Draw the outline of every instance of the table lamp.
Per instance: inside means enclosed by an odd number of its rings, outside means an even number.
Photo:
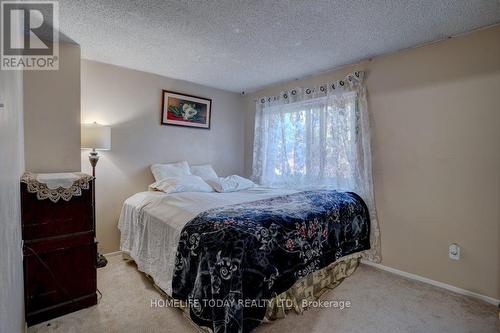
[[[95,168],[99,159],[99,156],[97,150],[111,150],[111,127],[100,125],[95,122],[91,124],[82,124],[81,129],[81,149],[92,149],[89,155],[89,160],[92,167],[92,175],[95,179]],[[106,258],[101,254],[97,253],[97,266],[98,268],[106,266],[107,262]],[[96,228],[95,224],[96,218],[95,190],[95,186],[94,184],[92,195],[93,202],[94,226],[94,232],[96,232]]]
[[[92,166],[93,175],[95,178],[95,168],[97,163],[99,159],[99,156],[96,150],[111,150],[111,128],[107,126],[100,125],[95,122],[91,124],[82,124],[81,131],[81,149],[92,149],[89,155],[89,160]]]

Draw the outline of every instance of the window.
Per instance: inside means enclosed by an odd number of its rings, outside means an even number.
[[[370,234],[371,249],[364,254],[365,258],[380,263],[380,245],[379,230],[374,202],[373,191],[369,122],[363,72],[354,72],[342,80],[328,83],[311,89],[284,91],[279,96],[263,97],[257,101],[256,108],[253,160],[253,179],[260,184],[275,187],[304,188],[321,186],[338,190],[353,191],[362,197],[366,203],[370,212],[371,225]]]
[[[256,133],[259,137],[255,141],[254,157],[260,166],[254,174],[261,184],[275,186],[302,187],[323,185],[344,188],[350,184],[352,179],[355,175],[356,155],[356,92],[351,92],[340,95],[328,96],[288,104],[272,105],[263,109],[257,116]]]

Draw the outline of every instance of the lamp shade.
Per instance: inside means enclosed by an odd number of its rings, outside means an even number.
[[[107,126],[100,125],[96,123],[91,124],[82,124],[81,129],[81,149],[111,150],[111,127]]]

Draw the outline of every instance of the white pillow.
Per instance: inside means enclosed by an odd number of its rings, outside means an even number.
[[[148,189],[155,191],[160,191],[164,192],[168,194],[172,193],[187,192],[213,192],[212,188],[204,181],[200,177],[193,175],[184,175],[186,176],[173,177],[165,178],[150,185]]]
[[[217,192],[230,192],[239,191],[254,187],[256,185],[251,180],[241,177],[237,175],[232,175],[225,178],[209,179],[204,180]]]
[[[218,175],[210,164],[204,164],[206,165],[191,166],[191,173],[200,177],[205,180],[208,179],[217,179]]]
[[[153,164],[151,167],[151,171],[155,179],[155,181],[159,181],[166,178],[171,177],[177,177],[182,176],[191,175],[190,169],[188,164],[185,160],[181,162],[172,163],[166,164]]]

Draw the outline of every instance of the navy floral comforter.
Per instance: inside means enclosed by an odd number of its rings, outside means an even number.
[[[266,301],[290,288],[298,279],[326,266],[343,256],[369,248],[369,233],[370,223],[368,210],[364,202],[356,193],[329,190],[301,192],[253,202],[226,206],[205,211],[186,224],[182,232],[178,247],[172,285],[174,298],[189,302],[191,319],[199,325],[212,328],[215,333],[249,332],[260,324],[266,312]]]

